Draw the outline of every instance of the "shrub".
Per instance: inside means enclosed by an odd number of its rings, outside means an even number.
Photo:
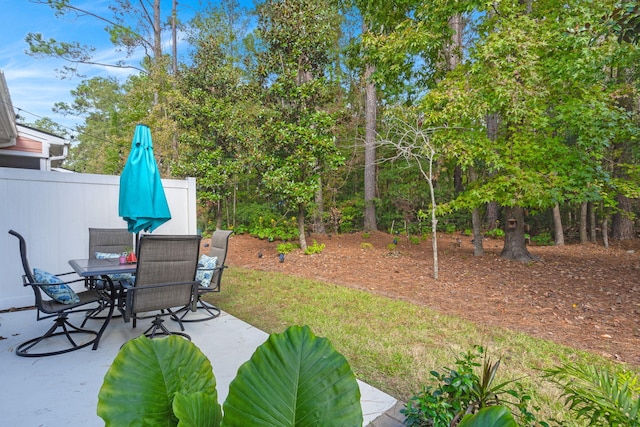
[[[374,248],[373,244],[372,244],[368,242],[362,242],[360,246],[361,246],[361,249],[369,250]]]
[[[504,237],[504,231],[500,228],[495,228],[484,233],[486,237],[496,238],[496,239]]]
[[[494,380],[501,360],[492,363],[481,346],[475,346],[473,351],[461,353],[455,362],[456,368],[443,368],[441,372],[435,371],[430,372],[436,382],[436,386],[425,386],[421,392],[410,399],[405,408],[400,411],[406,416],[405,425],[416,427],[448,427],[457,425],[465,414],[473,414],[483,408],[500,405],[509,407],[509,412],[513,409],[517,409],[523,425],[535,425],[535,416],[527,409],[530,397],[517,381],[507,381],[496,384]],[[481,370],[479,376],[475,371],[479,366]],[[482,364],[477,361],[482,357],[484,359]]]
[[[418,245],[419,245],[421,240],[420,237],[416,236],[409,236],[409,240],[411,244]]]
[[[307,247],[304,252],[306,255],[310,255],[318,253],[321,253],[324,248],[325,248],[325,244],[320,244],[315,240],[313,240],[313,244],[311,246],[307,246]]]
[[[369,239],[370,235],[370,233],[368,232],[363,232],[362,234],[362,238],[365,239]]]
[[[287,243],[282,243],[277,245],[277,249],[278,253],[288,254],[299,248],[299,244],[294,243],[290,242],[285,242]]]
[[[338,206],[339,217],[337,221],[338,232],[343,233],[350,233],[362,229],[364,221],[364,202],[360,200],[347,200]]]
[[[391,252],[395,251],[396,247],[396,244],[392,243],[388,243],[390,244],[387,244],[387,249]]]
[[[253,236],[261,239],[276,240],[293,240],[298,237],[297,220],[295,217],[286,217],[274,212],[267,204],[252,203],[244,205],[238,207],[237,218],[238,225],[234,228],[236,233],[248,233]]]
[[[531,241],[535,244],[541,246],[551,246],[554,244],[554,240],[550,233],[546,232],[538,234],[538,235],[531,237]]]

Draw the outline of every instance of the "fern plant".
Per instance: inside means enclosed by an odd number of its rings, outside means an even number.
[[[551,369],[545,371],[545,376],[562,388],[566,405],[575,413],[577,418],[587,420],[590,426],[625,426],[636,427],[640,426],[640,399],[638,395],[638,376],[626,372],[622,374],[613,375],[607,371],[591,365],[570,364],[565,365]]]

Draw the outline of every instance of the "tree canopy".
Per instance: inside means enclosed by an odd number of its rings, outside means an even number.
[[[141,120],[153,127],[163,176],[197,176],[202,228],[229,226],[245,232],[260,229],[275,238],[298,236],[301,247],[306,247],[305,234],[319,222],[334,232],[348,232],[364,228],[366,167],[371,172],[371,154],[375,155],[375,199],[368,193],[365,204],[375,203],[375,218],[381,229],[417,235],[432,231],[422,215],[437,201],[438,229],[471,229],[471,212],[483,216],[485,232],[497,226],[489,218],[489,205],[502,207],[501,228],[512,215],[536,227],[507,233],[504,256],[526,259],[525,233],[565,232],[577,226],[578,210],[587,209],[602,222],[612,218],[612,233],[615,238],[632,238],[638,194],[638,5],[634,2],[569,0],[560,4],[552,0],[503,2],[394,0],[390,2],[283,0],[263,0],[247,11],[232,0],[202,11],[190,22],[167,18],[168,3],[154,0],[152,12],[131,1],[111,1],[111,17],[88,16],[103,21],[114,44],[128,52],[141,47],[148,55],[124,82],[109,77],[84,80],[73,93],[74,103],[57,105],[57,110],[86,117],[69,163],[75,170],[96,173],[118,173],[125,160],[130,130]],[[421,178],[421,164],[400,162],[396,144],[386,144],[373,151],[362,142],[366,130],[365,85],[375,82],[375,124],[382,141],[389,136],[388,118],[401,112],[415,131],[430,133],[422,162],[433,162],[430,179]],[[53,55],[75,64],[92,61],[81,40],[61,43],[33,33],[28,36],[33,55]],[[184,36],[190,54],[174,67],[177,51],[165,52],[160,41],[166,24]],[[45,2],[61,13],[77,13],[81,10],[70,1]],[[560,207],[559,225],[548,217],[553,207]]]

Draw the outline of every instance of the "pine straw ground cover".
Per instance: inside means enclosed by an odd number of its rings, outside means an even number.
[[[329,244],[320,255],[288,254],[283,264],[278,261],[275,245],[246,236],[233,236],[227,264],[231,266],[224,274],[222,293],[209,295],[222,309],[267,332],[280,332],[292,324],[308,324],[316,335],[327,337],[348,360],[359,378],[405,402],[433,379],[429,373],[444,366],[452,367],[456,356],[478,344],[484,346],[492,359],[502,358],[499,379],[517,378],[532,391],[535,403],[543,408],[540,418],[565,417],[565,412],[556,386],[541,377],[541,370],[568,362],[588,363],[612,370],[634,369],[638,373],[637,366],[621,363],[618,353],[636,355],[619,351],[603,351],[597,348],[586,351],[565,344],[559,336],[567,322],[557,321],[551,333],[535,333],[499,323],[510,317],[504,307],[510,299],[521,305],[518,294],[504,296],[497,305],[491,282],[480,292],[466,296],[450,282],[434,283],[427,278],[428,271],[413,276],[415,282],[422,282],[421,295],[438,294],[431,300],[404,297],[404,280],[410,281],[398,265],[410,259],[419,267],[425,268],[407,252],[396,254],[392,260],[386,247],[375,253],[375,248],[383,245],[385,236],[373,242],[374,251],[354,245],[364,240],[359,236],[349,245],[339,236],[331,239],[340,254],[333,253]],[[513,269],[525,270],[535,279],[544,263],[555,272],[557,268],[572,269],[546,253],[547,260],[537,266],[515,265],[505,269],[508,277]],[[475,263],[459,253],[466,249],[442,244],[444,280],[448,278],[451,255]],[[621,261],[635,263],[634,254],[623,248],[617,248]],[[539,316],[533,316],[528,326],[535,329],[545,322]],[[507,261],[497,259],[489,253],[488,263],[499,266]],[[522,311],[528,313],[538,304],[534,297]],[[568,293],[561,281],[554,285],[555,292]],[[332,284],[332,273],[349,271]],[[551,287],[552,283],[543,283],[536,295]],[[581,295],[582,300],[597,299],[599,295]],[[474,306],[463,316],[457,313],[470,305]],[[603,338],[607,345],[621,338]],[[469,271],[459,273],[474,281]],[[585,262],[583,268],[593,267],[593,262]],[[605,312],[602,319],[610,319],[611,313]],[[554,297],[541,295],[542,302]],[[633,311],[627,314],[632,325]],[[479,269],[485,275],[492,269]],[[487,281],[501,281],[488,276]],[[503,278],[504,283],[518,283]],[[526,326],[525,318],[518,323]]]

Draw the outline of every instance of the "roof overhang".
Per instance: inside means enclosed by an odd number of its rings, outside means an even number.
[[[5,77],[4,72],[0,69],[0,147],[8,147],[16,145],[16,138],[18,133],[12,104]]]

